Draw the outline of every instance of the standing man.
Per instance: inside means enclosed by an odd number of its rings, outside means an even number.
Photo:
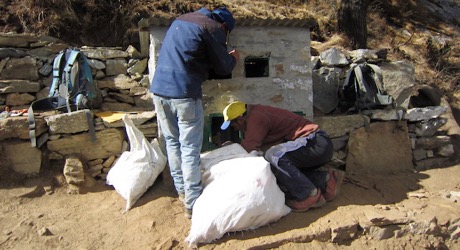
[[[229,10],[224,7],[220,7],[210,11],[205,8],[177,17],[168,30],[161,47],[157,65],[151,85],[150,90],[154,95],[153,100],[160,130],[165,139],[170,172],[180,199],[184,201],[186,217],[191,218],[193,205],[202,192],[201,174],[199,164],[203,138],[204,120],[202,101],[202,83],[208,78],[208,74],[211,69],[221,75],[226,75],[231,73],[239,59],[239,53],[234,50],[227,52],[227,37],[234,27],[235,21]]]
[[[224,121],[220,129],[225,130],[231,125],[234,129],[244,132],[244,138],[241,143],[242,147],[248,152],[255,155],[264,155],[265,159],[275,167],[274,172],[280,187],[286,194],[286,203],[293,211],[302,212],[310,208],[322,206],[325,202],[333,199],[337,194],[344,177],[344,172],[337,169],[319,170],[318,168],[331,160],[333,153],[333,145],[327,134],[319,129],[318,125],[290,111],[274,107],[261,105],[250,105],[237,101],[229,104],[223,111]]]

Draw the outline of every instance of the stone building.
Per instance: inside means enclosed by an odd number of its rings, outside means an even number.
[[[282,108],[302,114],[311,119],[313,118],[313,94],[312,67],[310,57],[310,27],[311,23],[307,20],[283,19],[237,19],[235,27],[228,39],[228,49],[237,49],[240,53],[240,61],[232,73],[227,76],[217,76],[211,73],[209,79],[203,85],[203,102],[205,114],[205,141],[203,145],[204,149],[212,148],[212,137],[221,132],[219,126],[223,120],[221,112],[228,103],[237,100],[249,103],[265,104]],[[174,19],[150,18],[139,21],[141,44],[141,53],[149,56],[149,78],[153,77],[162,41],[170,24]],[[235,132],[230,131],[228,135],[220,135],[228,138]]]

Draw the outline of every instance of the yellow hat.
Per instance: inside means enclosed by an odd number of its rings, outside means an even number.
[[[229,126],[232,120],[240,116],[246,112],[246,104],[242,102],[238,101],[235,101],[226,106],[224,110],[223,109],[224,122],[221,126],[221,130],[226,130]]]

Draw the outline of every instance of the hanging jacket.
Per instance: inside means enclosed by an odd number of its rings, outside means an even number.
[[[211,11],[203,8],[198,11],[182,15],[175,19],[168,30],[161,47],[156,68],[154,74],[150,89],[151,92],[159,96],[175,98],[192,98],[197,99],[202,97],[202,83],[207,80],[210,69],[213,69],[217,74],[224,75],[230,74],[235,66],[236,62],[235,58],[228,54],[226,43],[226,32],[220,23],[212,19]]]

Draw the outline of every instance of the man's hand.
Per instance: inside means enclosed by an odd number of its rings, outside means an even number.
[[[238,62],[240,58],[239,52],[234,49],[230,51],[229,54],[229,55],[233,56],[236,60]]]

